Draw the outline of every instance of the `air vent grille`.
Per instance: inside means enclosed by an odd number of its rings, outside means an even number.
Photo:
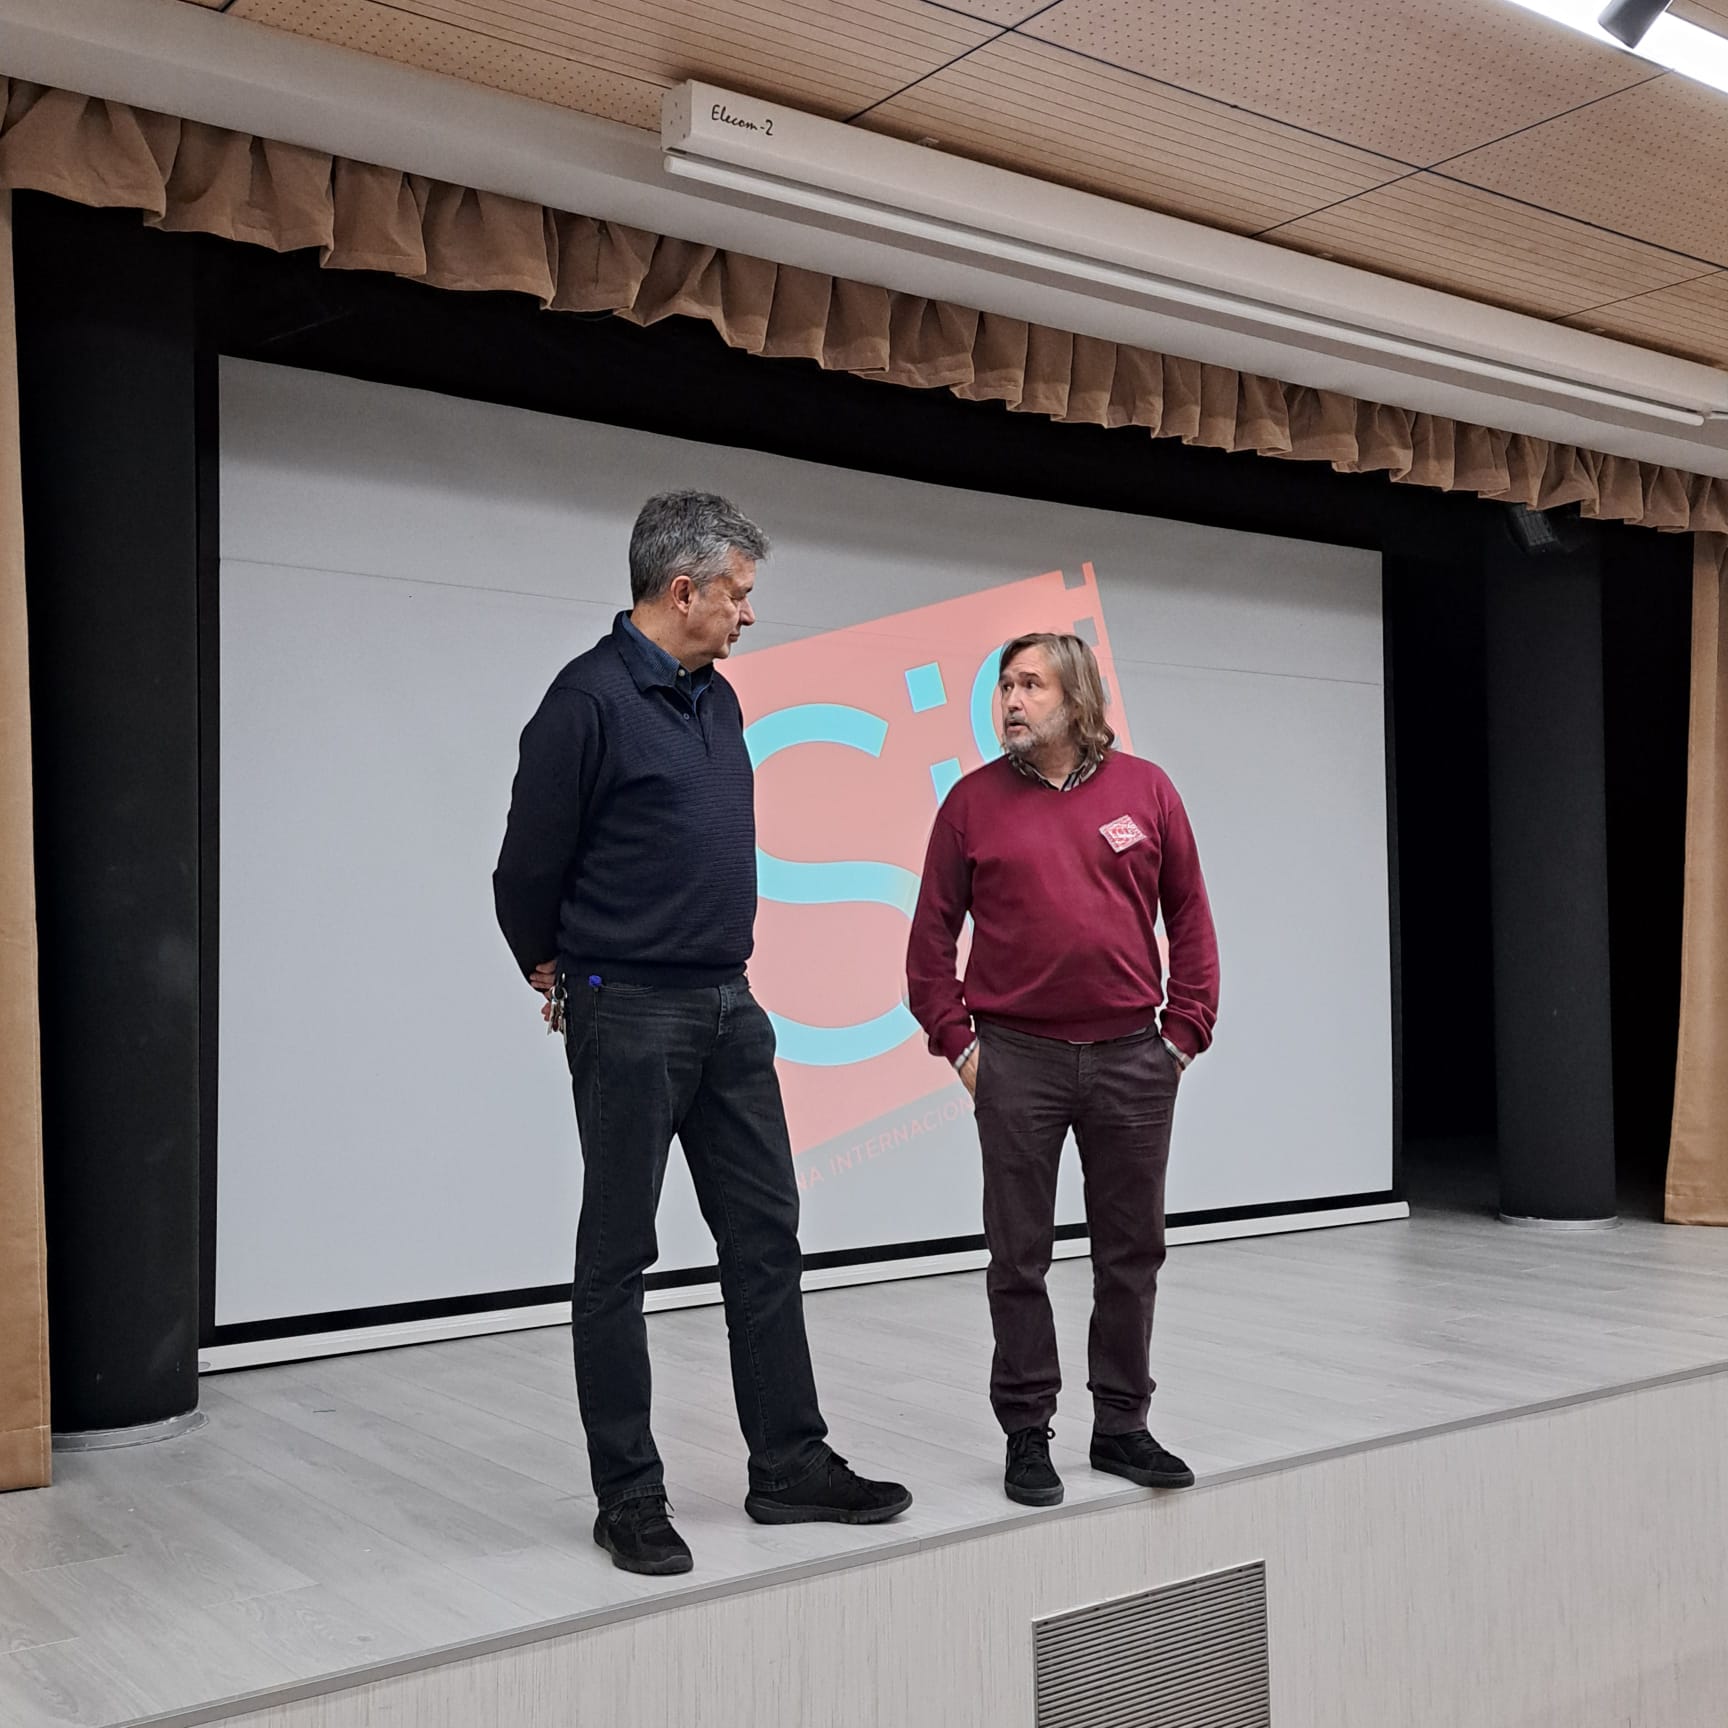
[[[1264,1563],[1255,1562],[1040,1620],[1034,1624],[1035,1728],[1270,1728],[1270,1679]]]

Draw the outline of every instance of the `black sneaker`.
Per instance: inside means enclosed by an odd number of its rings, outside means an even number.
[[[901,1484],[869,1480],[856,1475],[839,1455],[831,1453],[825,1462],[786,1489],[775,1492],[750,1491],[744,1505],[751,1519],[764,1524],[827,1522],[861,1525],[885,1522],[905,1511],[912,1503],[912,1494]]]
[[[594,1542],[611,1555],[614,1566],[630,1572],[654,1576],[688,1573],[693,1567],[691,1551],[670,1523],[671,1504],[661,1495],[646,1495],[624,1501],[617,1507],[599,1512],[593,1531]]]
[[[1145,1430],[1117,1435],[1092,1435],[1089,1460],[1094,1469],[1119,1476],[1144,1487],[1173,1488],[1192,1486],[1195,1480],[1194,1472],[1184,1461],[1164,1448]]]
[[[1008,1498],[1022,1505],[1041,1507],[1059,1505],[1064,1497],[1064,1486],[1050,1459],[1049,1443],[1053,1430],[1041,1425],[1019,1429],[1007,1436],[1004,1490]]]

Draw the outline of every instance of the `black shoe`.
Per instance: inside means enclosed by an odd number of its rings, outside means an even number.
[[[1049,1443],[1053,1430],[1041,1425],[1019,1429],[1007,1437],[1004,1490],[1008,1498],[1020,1504],[1039,1507],[1059,1505],[1064,1497],[1064,1486],[1050,1459]]]
[[[831,1453],[825,1462],[786,1489],[775,1492],[750,1491],[744,1505],[751,1519],[764,1524],[827,1522],[861,1525],[885,1522],[905,1511],[912,1503],[912,1495],[902,1484],[868,1480],[854,1473],[843,1458]]]
[[[1113,1474],[1145,1487],[1172,1488],[1191,1486],[1195,1480],[1193,1471],[1185,1462],[1159,1445],[1145,1429],[1118,1435],[1092,1435],[1090,1461],[1093,1469]]]
[[[668,1517],[672,1509],[663,1495],[646,1495],[624,1501],[616,1507],[599,1512],[593,1531],[594,1542],[611,1555],[614,1566],[630,1572],[654,1576],[688,1573],[694,1564],[690,1549],[673,1528]]]

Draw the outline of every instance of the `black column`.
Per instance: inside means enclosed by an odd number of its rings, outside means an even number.
[[[1661,1217],[1672,1120],[1681,984],[1691,645],[1692,536],[1625,529],[1606,535],[1603,550],[1606,768],[1617,1158],[1622,1211]]]
[[[1495,1037],[1502,1216],[1561,1223],[1611,1219],[1617,1213],[1609,958],[1601,580],[1596,539],[1578,535],[1578,548],[1527,554],[1509,539],[1491,535],[1487,559],[1486,652]],[[1457,1063],[1486,1060],[1489,1052],[1471,1048],[1469,1009],[1473,980],[1460,979]]]
[[[18,200],[18,304],[38,882],[51,1367],[55,1431],[108,1429],[163,1422],[197,1405],[199,1082],[198,1078],[199,794],[194,300],[189,246],[146,231],[134,214],[81,212],[39,197]]]

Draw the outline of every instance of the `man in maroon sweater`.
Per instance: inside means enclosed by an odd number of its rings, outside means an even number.
[[[930,842],[907,955],[911,1007],[936,1053],[954,1064],[975,1101],[983,1164],[988,1294],[995,1338],[990,1399],[1007,1438],[1006,1494],[1023,1505],[1054,1505],[1064,1493],[1048,1452],[1061,1375],[1047,1289],[1060,1152],[1071,1128],[1080,1148],[1094,1275],[1088,1382],[1094,1406],[1091,1465],[1149,1487],[1189,1486],[1194,1473],[1148,1434],[1150,1342],[1157,1275],[1164,1258],[1164,1192],[1173,1110],[1181,1072],[1211,1041],[1220,984],[1216,940],[1193,834],[1176,788],[1160,767],[1115,750],[1097,660],[1078,636],[1034,634],[1007,644],[999,664],[1004,756],[960,780],[941,807]],[[974,934],[963,984],[956,974],[958,936],[969,912]],[[1161,907],[1169,943],[1169,983],[1165,986],[1154,925]]]

